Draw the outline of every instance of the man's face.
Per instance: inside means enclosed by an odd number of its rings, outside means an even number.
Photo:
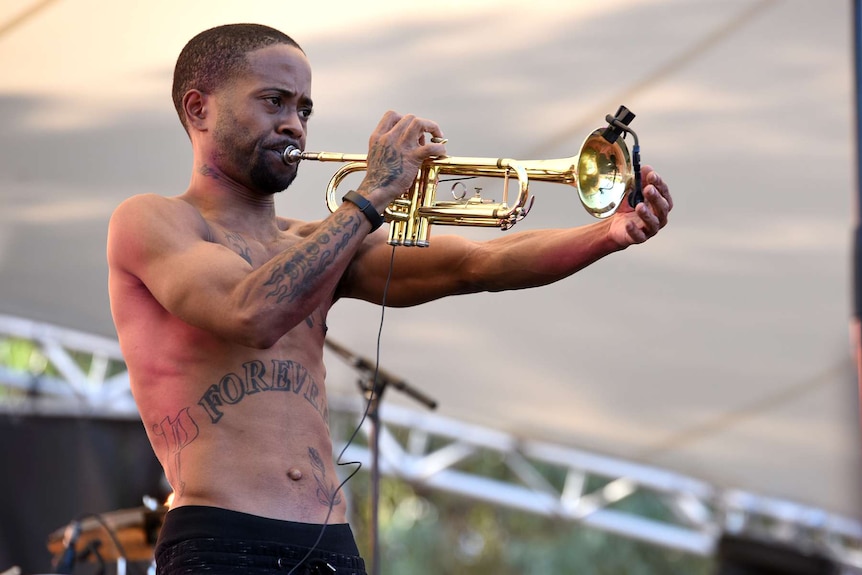
[[[310,65],[301,50],[285,45],[274,45],[247,54],[248,69],[217,94],[218,115],[213,133],[216,149],[213,158],[219,168],[228,176],[257,193],[269,195],[286,189],[296,177],[298,164],[286,165],[282,160],[282,152],[290,144],[304,150],[307,133],[307,122],[312,110]]]

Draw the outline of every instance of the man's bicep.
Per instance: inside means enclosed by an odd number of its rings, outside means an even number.
[[[162,306],[172,314],[193,325],[210,328],[214,310],[229,311],[234,288],[250,270],[248,264],[233,252],[220,245],[199,240],[180,248],[165,250],[141,265],[139,277]]]
[[[248,272],[248,264],[225,247],[207,240],[205,227],[188,214],[156,202],[141,201],[118,209],[111,221],[109,232],[109,262],[112,267],[136,277],[168,312],[194,325],[205,323],[212,309],[225,309],[225,300],[229,298],[232,286]]]

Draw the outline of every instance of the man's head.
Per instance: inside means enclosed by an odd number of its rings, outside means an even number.
[[[279,44],[286,44],[302,51],[301,47],[289,36],[275,29],[260,24],[232,24],[217,27],[201,32],[189,41],[180,53],[174,71],[172,95],[173,102],[184,128],[188,131],[188,120],[183,109],[183,97],[190,89],[196,89],[206,93],[211,93],[228,83],[248,67],[247,54],[268,46]]]

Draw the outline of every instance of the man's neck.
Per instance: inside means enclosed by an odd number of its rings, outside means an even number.
[[[194,204],[205,218],[237,231],[247,230],[268,233],[268,231],[277,232],[277,227],[274,198],[272,194],[259,193],[237,183],[216,170],[210,168],[205,165],[194,171],[190,184],[183,197]]]

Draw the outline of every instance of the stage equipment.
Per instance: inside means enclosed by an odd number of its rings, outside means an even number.
[[[69,560],[67,556],[71,550],[77,559],[100,562],[127,561],[152,561],[155,544],[168,507],[156,505],[114,511],[86,516],[54,531],[48,537],[47,548],[55,558],[55,564],[59,566],[74,566],[75,559]],[[70,532],[75,534],[73,538],[69,536]]]
[[[379,454],[380,428],[380,408],[384,393],[388,387],[393,387],[431,410],[436,409],[437,402],[402,379],[379,367],[376,362],[352,352],[342,345],[327,337],[325,341],[325,345],[358,371],[360,376],[357,382],[360,390],[368,403],[366,412],[370,425],[368,446],[371,454],[371,523],[369,531],[371,543],[371,566],[369,575],[379,575],[381,571],[379,528],[380,470]]]
[[[636,116],[622,105],[614,116],[606,116],[608,126],[593,131],[585,140],[576,156],[561,159],[524,161],[502,158],[438,157],[424,161],[410,190],[385,207],[384,217],[390,224],[388,241],[389,245],[428,247],[431,224],[440,225],[510,228],[527,215],[535,199],[529,195],[530,180],[572,185],[577,189],[580,200],[587,212],[597,218],[605,218],[616,212],[627,193],[632,207],[642,200],[639,148],[636,134],[627,126]],[[306,152],[289,145],[282,154],[283,162],[291,164],[304,160],[346,163],[331,178],[326,191],[327,207],[334,212],[339,206],[337,187],[349,174],[367,170],[367,155],[326,152]],[[497,202],[481,197],[479,192],[468,198],[463,190],[463,178],[504,178],[504,200]],[[459,179],[452,187],[453,200],[437,200],[437,188],[442,176]],[[508,184],[514,177],[518,182],[518,194],[512,205],[508,205]],[[624,133],[632,133],[634,144],[631,155],[626,144],[619,136]]]
[[[841,571],[839,566],[825,551],[798,544],[786,542],[772,541],[751,536],[723,533],[716,547],[716,575],[838,575]]]

